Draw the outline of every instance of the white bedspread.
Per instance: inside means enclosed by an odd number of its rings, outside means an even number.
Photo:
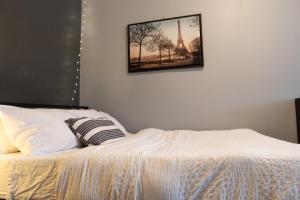
[[[97,199],[142,199],[151,200],[160,199],[164,200],[183,199],[292,199],[300,199],[300,146],[267,137],[250,130],[245,129],[225,131],[206,131],[202,132],[184,131],[164,131],[156,129],[146,129],[135,135],[130,135],[124,138],[115,140],[103,145],[91,147],[62,154],[57,154],[41,157],[28,157],[10,161],[9,188],[10,197],[16,199],[35,199],[39,198],[52,199],[90,200]]]

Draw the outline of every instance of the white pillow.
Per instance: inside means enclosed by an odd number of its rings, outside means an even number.
[[[77,147],[82,146],[81,142],[78,139],[71,131],[65,123],[66,119],[80,117],[106,117],[111,120],[125,133],[127,133],[124,127],[115,119],[106,113],[100,112],[93,110],[74,110],[52,109],[30,109],[14,107],[0,107],[1,115],[2,120],[7,134],[12,144],[18,148],[23,153],[27,155],[36,155],[65,150]]]
[[[15,108],[1,108],[1,117],[7,134],[9,138],[13,145],[17,147],[21,152],[27,155],[36,155],[65,150],[81,146],[80,142],[68,128],[64,123],[64,120],[72,117],[72,115],[61,110],[56,110]]]
[[[6,136],[6,132],[3,125],[2,121],[0,119],[0,153],[13,153],[19,151],[16,147],[12,146],[12,145],[7,135]]]

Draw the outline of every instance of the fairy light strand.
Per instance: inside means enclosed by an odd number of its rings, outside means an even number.
[[[75,106],[74,105],[76,98],[77,95],[78,97],[79,89],[80,65],[80,59],[83,48],[83,40],[85,27],[86,21],[86,16],[88,0],[83,0],[82,2],[81,19],[81,27],[80,40],[80,44],[79,53],[77,57],[76,64],[75,62],[76,70],[75,75],[76,79],[75,80],[73,93],[71,101],[71,106]]]

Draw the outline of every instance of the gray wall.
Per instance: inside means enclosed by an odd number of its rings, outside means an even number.
[[[153,127],[165,129],[192,129],[199,130],[218,129],[251,128],[264,134],[289,141],[296,142],[296,125],[293,99],[300,96],[300,0],[294,0],[183,0],[135,0],[117,1],[91,0],[88,9],[88,24],[82,60],[81,81],[81,104],[97,108],[112,114],[122,122],[129,131],[136,131],[144,128]],[[126,25],[131,23],[190,14],[202,13],[205,66],[203,70],[179,70],[132,74],[127,74],[127,44]]]
[[[77,106],[79,99],[78,91],[74,94],[77,70],[78,64],[77,65],[80,42],[81,12],[81,0],[51,0],[47,1],[31,0],[22,1],[18,0],[1,0],[0,5],[0,102],[30,103],[43,104],[68,105],[72,104]]]

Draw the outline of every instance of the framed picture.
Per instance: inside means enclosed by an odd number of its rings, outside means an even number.
[[[132,24],[128,24],[128,72],[137,72],[180,68],[197,67],[203,67],[204,63],[203,50],[201,16],[199,13],[195,15],[192,15],[165,19],[140,23]]]

